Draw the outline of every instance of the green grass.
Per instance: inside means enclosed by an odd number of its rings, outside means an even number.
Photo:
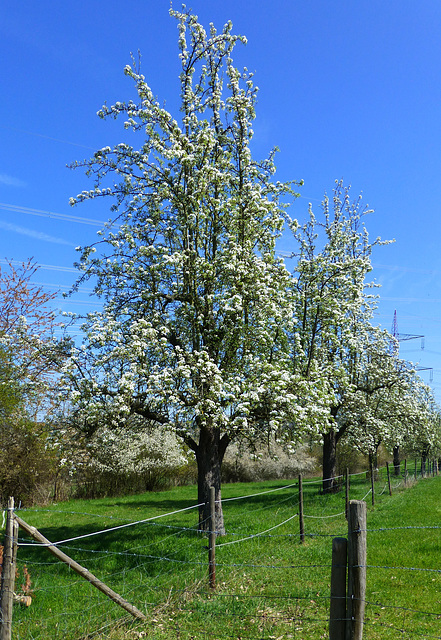
[[[225,485],[223,489],[224,509],[227,535],[217,540],[216,590],[208,588],[207,538],[197,532],[197,511],[180,511],[196,503],[196,488],[188,487],[121,498],[64,502],[46,509],[24,510],[18,514],[52,541],[64,540],[159,515],[178,512],[150,522],[68,542],[61,548],[148,616],[145,624],[133,620],[120,608],[40,547],[20,546],[18,553],[19,566],[28,566],[35,596],[31,608],[14,607],[13,639],[61,638],[68,640],[84,638],[111,639],[160,638],[166,640],[288,638],[314,640],[328,637],[329,594],[332,536],[347,536],[347,525],[344,514],[344,492],[326,496],[319,493],[320,483],[304,480],[305,543],[299,543],[299,518],[288,519],[298,513],[298,488],[285,481]],[[441,526],[441,477],[423,479],[406,489],[402,485],[389,497],[385,477],[376,484],[375,508],[371,506],[370,485],[363,474],[351,477],[351,499],[367,499],[368,556],[365,639],[441,637],[441,573],[432,569],[440,569],[441,530],[427,528]],[[228,500],[246,494],[247,500]],[[266,535],[254,535],[269,530]]]

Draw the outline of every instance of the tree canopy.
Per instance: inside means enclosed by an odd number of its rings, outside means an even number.
[[[34,260],[30,259],[17,265],[11,260],[6,268],[0,269],[0,375],[5,389],[16,398],[16,407],[20,406],[30,419],[41,418],[55,400],[53,390],[54,375],[60,356],[59,347],[53,341],[56,318],[56,313],[51,304],[56,294],[47,292],[42,286],[33,283],[33,278],[38,269]]]
[[[359,435],[366,417],[370,425],[383,429],[387,404],[404,395],[397,392],[408,371],[389,351],[389,335],[371,326],[375,298],[366,287],[372,249],[383,242],[370,241],[362,220],[367,211],[337,182],[332,201],[325,197],[321,222],[310,208],[308,221],[302,225],[290,219],[285,208],[295,197],[299,182],[281,183],[275,180],[274,150],[262,161],[254,159],[251,150],[257,90],[251,73],[233,66],[233,50],[246,39],[232,34],[231,22],[219,32],[211,24],[208,34],[191,12],[169,10],[179,28],[180,112],[173,115],[162,106],[135,62],[124,70],[135,86],[135,99],[102,107],[99,117],[123,119],[123,128],[140,136],[138,147],[126,142],[98,150],[90,159],[74,163],[94,179],[94,187],[71,199],[71,205],[104,197],[111,199],[113,216],[95,244],[80,249],[78,284],[89,278],[104,307],[84,318],[82,345],[73,344],[63,371],[74,418],[87,435],[113,433],[112,442],[130,424],[171,430],[194,452],[198,466],[198,496],[201,528],[207,528],[209,486],[216,487],[217,531],[224,532],[220,490],[220,469],[226,449],[234,439],[254,440],[269,434],[298,440],[305,435],[324,444],[324,478],[335,475],[336,442],[357,425]],[[291,228],[295,265],[291,274],[275,249],[285,223]]]
[[[95,293],[103,299],[104,311],[89,316],[84,325],[85,339],[82,348],[74,349],[67,372],[74,386],[74,409],[84,417],[85,428],[93,431],[104,422],[118,426],[133,414],[175,430],[195,453],[199,468],[199,502],[206,503],[211,483],[220,497],[220,464],[229,441],[241,435],[253,439],[269,429],[276,430],[296,404],[295,386],[289,370],[286,328],[292,320],[289,272],[274,251],[284,218],[283,196],[295,197],[295,183],[284,184],[274,181],[273,153],[264,161],[254,161],[250,149],[257,91],[250,72],[237,70],[232,59],[234,47],[246,39],[232,34],[230,22],[218,33],[212,25],[208,34],[191,13],[170,10],[179,27],[181,114],[176,118],[162,107],[141,73],[129,65],[124,69],[136,87],[137,101],[119,102],[98,112],[101,118],[124,117],[124,127],[139,133],[143,141],[138,149],[126,143],[101,149],[88,161],[76,163],[96,179],[96,187],[72,200],[72,204],[104,196],[114,197],[115,224],[109,226],[97,244],[83,249],[79,265],[84,277],[96,279]],[[220,508],[218,530],[223,530]],[[201,510],[201,524],[207,513]]]

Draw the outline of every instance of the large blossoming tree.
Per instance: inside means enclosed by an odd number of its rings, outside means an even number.
[[[279,428],[297,408],[295,375],[290,371],[286,331],[293,313],[289,295],[290,277],[283,263],[275,257],[275,243],[282,229],[283,209],[281,197],[293,192],[294,184],[273,183],[273,155],[261,162],[254,161],[250,151],[256,92],[250,73],[233,67],[232,50],[244,37],[232,35],[230,22],[218,33],[212,25],[208,34],[192,13],[169,11],[179,24],[181,112],[176,118],[161,106],[142,74],[131,65],[124,70],[135,84],[137,100],[103,107],[99,114],[101,118],[124,118],[124,127],[140,135],[139,149],[125,143],[99,150],[90,160],[76,163],[96,179],[95,189],[81,193],[72,203],[107,196],[114,198],[115,218],[95,245],[83,249],[79,266],[85,278],[94,278],[96,295],[102,299],[103,311],[89,316],[83,327],[84,343],[73,350],[65,374],[70,384],[73,410],[85,430],[91,433],[103,425],[121,427],[131,415],[141,416],[148,424],[174,430],[196,456],[199,479],[200,527],[206,527],[210,486],[216,487],[217,531],[224,532],[220,495],[220,467],[229,442],[242,435],[252,439]]]

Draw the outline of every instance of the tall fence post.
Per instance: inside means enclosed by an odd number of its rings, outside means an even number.
[[[345,640],[346,612],[346,584],[347,562],[347,542],[346,538],[334,538],[332,542],[332,558],[331,581],[330,620],[329,621],[329,640]]]
[[[391,482],[390,475],[390,471],[389,464],[390,463],[386,462],[387,474],[388,483],[389,495],[392,496]]]
[[[362,640],[365,608],[366,578],[366,502],[353,500],[349,504],[348,533],[348,576],[346,640]]]
[[[376,505],[375,504],[375,493],[374,474],[374,470],[372,462],[370,465],[371,486],[372,502],[372,506]]]
[[[15,584],[16,562],[17,526],[14,521],[14,499],[10,497],[8,503],[6,527],[3,555],[0,596],[0,640],[11,640],[12,633],[13,599]]]
[[[209,585],[213,590],[216,586],[216,568],[215,557],[216,535],[216,528],[215,505],[215,487],[210,487],[210,511],[209,556]]]
[[[303,493],[302,476],[300,473],[299,478],[299,518],[300,540],[302,544],[305,540],[304,525],[303,501]]]

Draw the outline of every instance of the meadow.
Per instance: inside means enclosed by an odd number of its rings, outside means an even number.
[[[119,498],[71,501],[17,512],[22,519],[39,529],[51,542],[63,541],[61,549],[148,616],[146,622],[137,621],[20,531],[18,555],[19,575],[15,590],[19,592],[27,571],[31,578],[32,606],[14,606],[13,640],[30,640],[46,638],[116,640],[147,638],[169,640],[212,639],[280,639],[315,640],[328,637],[332,537],[347,536],[344,491],[323,496],[318,478],[303,480],[305,525],[305,542],[300,543],[297,480],[225,484],[222,493],[227,535],[216,540],[216,589],[208,587],[208,538],[197,530],[196,488],[192,486]],[[441,476],[420,478],[405,485],[402,477],[392,480],[393,494],[389,495],[385,473],[383,469],[375,485],[375,506],[371,505],[370,482],[364,473],[351,476],[350,498],[367,501],[367,586],[364,637],[370,640],[402,638],[441,638],[441,565],[440,560]]]

